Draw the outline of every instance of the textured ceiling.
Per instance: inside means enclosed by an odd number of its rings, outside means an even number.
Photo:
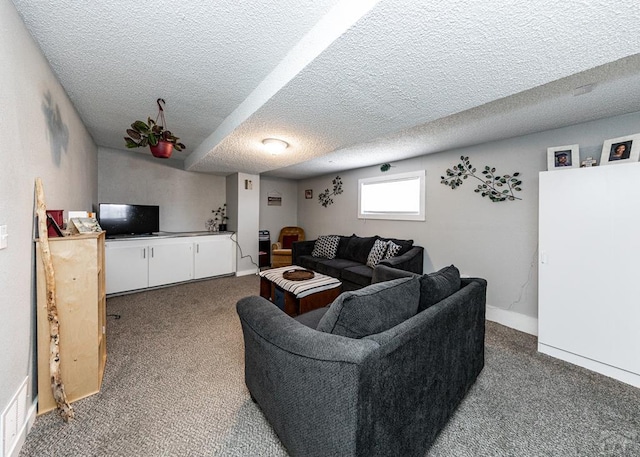
[[[117,0],[98,2],[13,0],[98,145],[124,150],[124,131],[133,120],[157,115],[156,98],[165,98],[168,127],[188,146],[185,151],[173,154],[186,170],[222,174],[240,171],[295,179],[401,159],[640,110],[640,30],[640,11],[635,0],[605,1],[587,0],[558,2],[513,0],[508,2],[385,0],[338,1],[258,0],[202,2],[193,0],[157,0],[139,3]],[[261,150],[262,138],[280,137],[292,145],[282,154],[274,157]],[[574,98],[574,88],[594,83],[594,91]],[[129,153],[148,153],[138,148]]]

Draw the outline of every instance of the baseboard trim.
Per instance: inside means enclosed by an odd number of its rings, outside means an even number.
[[[37,412],[37,396],[29,408],[25,422],[22,425],[20,429],[15,443],[13,449],[9,451],[7,457],[18,457],[22,447],[25,441],[26,441],[26,437],[35,423]]]
[[[536,336],[538,335],[538,319],[508,310],[490,306],[486,306],[486,319],[529,334]]]
[[[259,270],[255,269],[250,269],[252,270],[248,270],[236,271],[236,275],[237,277],[241,276],[252,275],[257,275]]]
[[[640,375],[587,358],[538,342],[538,351],[553,357],[604,375],[635,387],[640,388]]]

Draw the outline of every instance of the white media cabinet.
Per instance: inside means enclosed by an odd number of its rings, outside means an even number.
[[[640,275],[640,238],[637,233],[640,222],[640,162],[584,168],[540,172],[539,189],[539,313],[538,351],[592,370],[640,388],[640,303],[638,286]]]
[[[235,248],[231,232],[212,233],[208,232],[189,232],[187,233],[163,234],[155,236],[109,239],[105,243],[106,288],[107,295],[133,291],[197,279],[235,274]]]

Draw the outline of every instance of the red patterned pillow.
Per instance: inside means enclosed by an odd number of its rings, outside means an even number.
[[[292,249],[292,246],[293,242],[297,242],[298,240],[298,235],[285,235],[283,236],[282,247],[284,249]]]

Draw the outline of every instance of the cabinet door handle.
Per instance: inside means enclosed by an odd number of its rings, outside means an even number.
[[[143,259],[146,259],[146,248],[144,248],[142,249]]]
[[[196,244],[196,253],[199,253],[199,244]]]
[[[151,258],[155,257],[154,256],[154,249],[152,246],[151,251]]]

